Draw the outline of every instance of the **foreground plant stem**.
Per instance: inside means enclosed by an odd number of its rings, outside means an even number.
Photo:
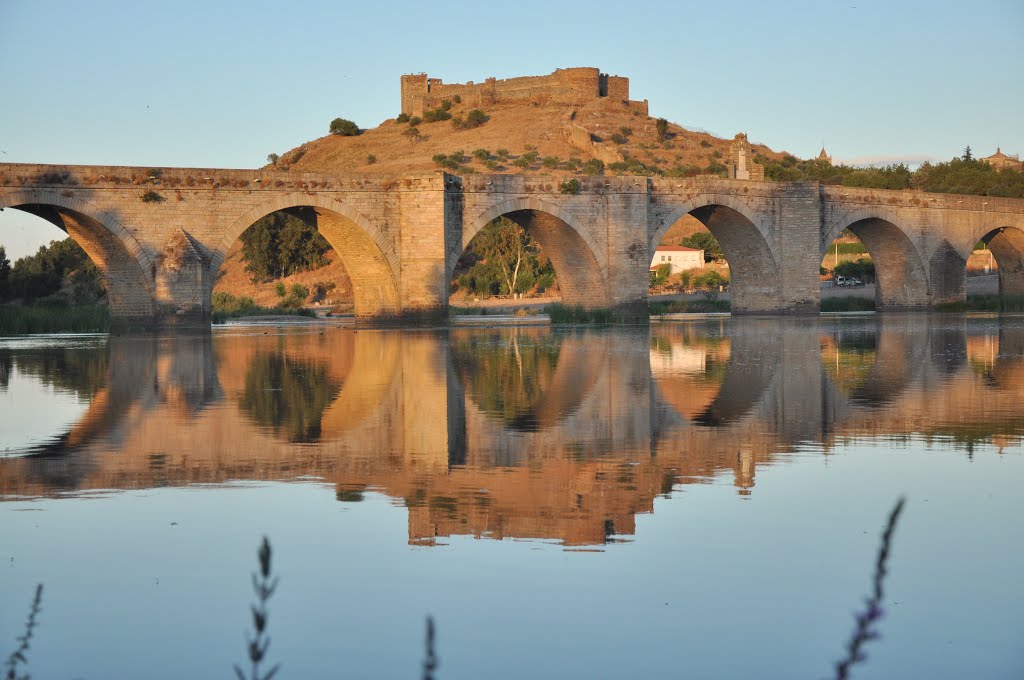
[[[851,666],[866,660],[867,656],[861,649],[870,640],[877,639],[880,633],[872,626],[885,615],[881,605],[884,595],[884,580],[887,573],[887,564],[894,530],[905,502],[905,498],[900,498],[891,512],[883,534],[875,568],[872,594],[865,602],[865,610],[856,615],[856,626],[847,647],[847,655],[836,664],[836,680],[848,679]]]

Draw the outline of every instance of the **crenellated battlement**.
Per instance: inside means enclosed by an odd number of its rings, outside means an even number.
[[[401,111],[409,115],[422,115],[424,111],[437,107],[446,99],[460,97],[465,104],[480,107],[496,104],[540,102],[580,106],[602,98],[620,101],[629,101],[629,78],[607,75],[592,67],[576,67],[557,70],[546,76],[530,76],[505,79],[487,78],[483,83],[447,84],[438,78],[431,78],[425,73],[401,75]],[[647,100],[633,104],[643,107],[646,114]]]

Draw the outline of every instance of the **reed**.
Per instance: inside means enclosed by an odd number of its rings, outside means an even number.
[[[868,659],[863,647],[866,643],[880,637],[875,625],[884,615],[882,604],[884,593],[884,581],[887,574],[887,563],[892,544],[892,539],[896,524],[904,506],[905,498],[900,498],[891,512],[885,529],[882,536],[881,543],[875,565],[872,595],[865,600],[865,609],[856,615],[856,624],[847,648],[846,656],[835,665],[836,680],[847,680],[851,666]]]
[[[649,311],[651,315],[656,315],[678,313],[727,313],[731,311],[731,305],[729,301],[710,297],[706,297],[702,299],[649,302]]]
[[[41,609],[41,601],[44,584],[40,583],[37,587],[32,602],[24,633],[17,638],[18,646],[5,662],[7,669],[4,680],[30,680],[30,675],[26,674],[19,675],[19,664],[27,664],[27,655],[37,622],[37,617]]]
[[[29,306],[1,305],[0,310],[0,335],[18,335],[44,333],[60,333],[119,332],[126,324],[111,318],[108,308],[102,305],[88,305],[68,307]]]
[[[278,663],[263,675],[260,671],[260,665],[264,659],[270,644],[270,638],[266,631],[269,615],[266,605],[278,585],[279,578],[271,578],[271,549],[268,539],[264,537],[258,552],[259,571],[252,574],[252,583],[257,602],[251,606],[254,631],[254,636],[246,635],[247,649],[250,665],[250,673],[248,678],[240,666],[236,664],[234,670],[238,680],[270,680],[281,667]]]
[[[820,303],[820,312],[826,312],[875,311],[875,302],[873,298],[868,298],[849,296],[851,297],[831,297],[822,299]]]

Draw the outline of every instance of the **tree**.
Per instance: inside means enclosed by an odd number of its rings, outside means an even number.
[[[280,158],[279,154],[273,153],[267,154],[267,161],[273,165],[276,166]]]
[[[11,269],[10,261],[7,257],[5,247],[0,244],[0,300],[6,299],[9,277]]]
[[[715,237],[709,232],[697,232],[681,240],[679,245],[704,251],[704,255],[705,261],[713,261],[725,258],[720,246]]]
[[[664,118],[658,118],[656,122],[656,129],[658,134],[659,140],[664,140],[668,133],[668,121]]]
[[[418,128],[410,124],[408,128],[402,132],[403,136],[409,138],[411,143],[414,144],[424,139]]]
[[[314,218],[309,209],[296,209],[291,211],[279,211],[261,218],[241,235],[243,257],[247,260],[246,270],[252,273],[254,282],[264,281],[323,266],[326,262],[325,255],[330,246],[312,225]]]
[[[974,160],[974,159],[970,145],[967,145],[960,159],[966,162],[970,162]]]
[[[349,120],[341,118],[335,118],[330,124],[330,128],[329,129],[331,134],[342,136],[355,136],[361,133],[357,125],[353,122]]]

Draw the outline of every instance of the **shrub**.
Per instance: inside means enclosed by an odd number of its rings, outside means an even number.
[[[485,167],[490,170],[498,170],[501,166],[497,160],[490,159],[483,162]]]
[[[616,132],[610,136],[610,140],[616,143],[621,145],[626,144],[628,140],[625,136],[620,133]]]
[[[480,126],[487,122],[489,118],[481,109],[473,109],[467,114],[466,125],[471,128]]]
[[[367,157],[366,162],[369,166],[376,163],[378,159],[377,158],[374,154],[369,154]]]
[[[283,298],[286,294],[287,290],[284,282],[279,281],[274,284],[274,290],[276,295]]]
[[[514,166],[521,168],[528,168],[532,165],[530,161],[527,156],[523,155],[516,159],[513,163]]]
[[[463,101],[460,95],[457,94],[453,96],[452,101],[457,104],[459,104]]]
[[[542,164],[545,168],[549,168],[553,169],[558,167],[561,163],[560,159],[556,156],[549,156],[542,159]]]
[[[664,118],[658,118],[656,122],[656,128],[659,139],[664,140],[668,133],[668,121]]]
[[[490,153],[487,149],[479,148],[472,152],[473,156],[482,162],[487,161],[490,157]]]
[[[530,150],[526,153],[524,153],[522,157],[526,158],[531,164],[536,162],[539,158],[539,151],[538,153],[535,148]]]
[[[497,157],[503,160],[507,159],[510,153],[508,149],[504,148],[498,148],[495,153]]]
[[[448,120],[453,117],[443,105],[440,107],[430,110],[424,112],[423,117],[423,121],[427,123],[439,122],[444,120]],[[450,109],[450,102],[448,107]]]
[[[626,126],[623,126],[619,128],[619,132],[625,137],[629,137],[632,133],[633,132],[631,128]]]
[[[291,296],[303,301],[307,299],[309,295],[309,289],[303,285],[299,283],[294,283],[291,289]]]
[[[335,118],[330,124],[329,129],[330,133],[339,136],[355,136],[360,134],[360,130],[354,122],[343,118]]]
[[[397,116],[395,120],[396,124],[401,124],[410,122],[410,116],[406,113],[402,112]]]
[[[604,169],[604,163],[598,159],[590,159],[583,165],[582,170],[584,174],[592,176],[601,175]]]
[[[559,186],[561,193],[575,195],[580,193],[582,186],[578,179],[573,178],[567,181],[562,182]]]
[[[700,146],[704,148],[708,148],[712,146],[712,145],[708,140],[704,139],[703,139],[699,141],[700,145]]]
[[[142,202],[151,203],[158,203],[162,202],[167,199],[155,191],[151,190],[143,194],[141,197]]]
[[[276,166],[281,157],[275,153],[271,153],[267,155],[267,161],[271,164]]]
[[[422,118],[415,116],[411,116],[408,120],[408,124],[413,127],[418,125],[422,122]]]

